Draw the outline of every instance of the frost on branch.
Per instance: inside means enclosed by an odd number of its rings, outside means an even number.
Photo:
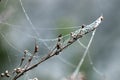
[[[40,60],[39,59],[37,63],[31,65],[31,63],[35,57],[34,57],[38,51],[38,47],[39,49],[38,45],[35,44],[35,46],[34,50],[32,54],[28,59],[28,61],[27,59],[24,65],[23,62],[26,58],[26,54],[30,51],[25,50],[24,53],[24,54],[20,61],[20,66],[15,68],[14,69],[11,73],[10,71],[8,76],[8,73],[4,72],[6,73],[1,73],[1,77],[12,77],[12,80],[16,80],[22,76],[27,72],[28,72],[28,71],[33,69],[39,65],[43,62],[47,60],[56,55],[59,55],[60,53],[61,52],[72,44],[80,38],[83,38],[81,37],[88,33],[95,30],[101,22],[103,19],[103,18],[101,15],[98,19],[89,25],[83,25],[80,27],[81,28],[75,31],[70,33],[70,38],[67,42],[66,44],[62,45],[62,40],[61,42],[62,38],[62,35],[59,35],[57,39],[58,39],[55,47],[51,50],[50,51],[47,55],[43,56]],[[80,76],[78,73],[78,80]],[[72,79],[72,78],[72,76],[70,80],[75,80],[74,79]],[[16,76],[11,76],[14,75]]]

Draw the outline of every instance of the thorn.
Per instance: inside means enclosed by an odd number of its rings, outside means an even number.
[[[61,49],[61,44],[62,43],[58,42],[56,47],[58,48],[56,49]]]
[[[61,40],[62,35],[61,33],[58,37],[58,42],[62,41]]]
[[[24,60],[25,60],[25,57],[23,57],[21,58],[20,67],[22,65]]]
[[[22,57],[21,61],[24,61],[25,57]]]
[[[18,68],[13,70],[18,74],[22,72],[23,70],[24,72],[24,69]]]
[[[39,46],[37,45],[35,45],[35,51],[33,52],[38,52]]]
[[[28,50],[24,50],[24,54],[27,54],[28,52]]]
[[[31,62],[32,58],[31,58],[27,61]]]
[[[62,34],[61,34],[57,37],[62,37]]]
[[[6,77],[10,77],[10,74],[6,74]]]
[[[102,15],[100,18],[102,22],[103,18],[104,19]]]
[[[7,75],[9,73],[7,69],[5,72]]]
[[[73,41],[74,40],[69,40],[68,43],[72,43]]]
[[[7,69],[5,72],[5,76],[8,77],[10,77],[9,71]]]
[[[83,25],[80,27],[84,28],[85,26],[85,24],[81,24]]]
[[[5,73],[1,73],[1,77],[4,77],[5,75]]]

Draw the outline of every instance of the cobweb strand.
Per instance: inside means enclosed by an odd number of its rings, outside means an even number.
[[[74,79],[76,77],[79,72],[80,69],[83,63],[86,56],[88,52],[88,50],[91,44],[95,34],[96,30],[93,31],[93,32],[90,40],[84,53],[83,54],[83,55],[77,67],[72,76]]]
[[[24,13],[26,18],[31,26],[31,27],[38,37],[39,37],[39,34],[38,34],[36,29],[31,20],[26,12],[26,11],[23,5],[22,0],[19,0],[21,7]]]
[[[103,76],[104,74],[97,69],[93,64],[93,62],[91,58],[90,54],[88,54],[89,61],[93,69],[98,75]]]

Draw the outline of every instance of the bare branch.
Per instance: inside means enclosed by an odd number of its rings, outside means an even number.
[[[82,29],[76,30],[76,31],[71,33],[71,38],[67,43],[66,45],[59,48],[57,47],[53,48],[55,49],[53,50],[49,53],[43,57],[41,58],[39,62],[33,65],[26,69],[22,72],[13,78],[12,80],[15,80],[22,76],[23,74],[30,70],[31,70],[36,67],[43,62],[49,59],[54,56],[59,54],[61,52],[66,48],[72,44],[84,35],[96,29],[103,19],[103,18],[101,15],[97,20],[92,23],[91,24],[81,28]],[[60,39],[59,36],[58,39]],[[58,45],[59,44],[55,45],[58,46]],[[59,43],[59,40],[58,41]]]
[[[38,51],[38,44],[37,46],[35,42],[35,45],[34,50],[32,54],[28,59],[26,63],[25,63],[23,67],[23,61],[25,60],[27,52],[29,51],[25,50],[24,53],[24,54],[22,58],[21,59],[19,67],[14,69],[12,73],[11,74],[14,74],[15,72],[15,75],[12,80],[16,80],[22,76],[23,74],[24,76],[24,73],[28,72],[28,71],[33,69],[43,62],[51,58],[56,55],[59,55],[60,53],[61,52],[72,44],[80,38],[83,38],[81,37],[88,33],[95,30],[101,22],[103,19],[103,18],[101,15],[98,19],[89,25],[83,25],[80,27],[81,28],[75,31],[70,33],[70,38],[67,42],[67,43],[63,45],[62,42],[62,35],[60,34],[57,39],[58,39],[56,45],[48,54],[44,56],[36,63],[32,65],[30,65],[33,60],[34,57]],[[6,73],[7,72],[1,73],[1,77],[11,77],[10,73],[11,72],[6,71],[8,72]]]

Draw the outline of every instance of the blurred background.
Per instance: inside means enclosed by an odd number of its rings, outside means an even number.
[[[93,68],[87,55],[84,62],[80,69],[80,72],[83,72],[88,80],[119,80],[120,76],[119,77],[120,71],[120,38],[119,33],[120,35],[120,19],[119,21],[120,13],[120,8],[119,10],[120,4],[120,0],[1,0],[0,3],[0,73],[4,72],[6,70],[12,70],[17,66],[20,64],[20,60],[23,55],[25,49],[27,49],[32,52],[34,50],[35,40],[36,38],[40,47],[39,52],[36,57],[39,57],[35,59],[34,58],[34,63],[39,61],[39,58],[48,53],[51,48],[51,46],[54,46],[56,41],[54,41],[56,37],[60,34],[66,35],[75,30],[78,29],[77,27],[83,24],[87,25],[91,23],[96,20],[99,16],[103,15],[104,19],[103,21],[97,29],[95,36],[89,50],[89,53],[93,62],[93,64],[100,73],[105,76],[105,78],[96,72],[91,68]],[[61,80],[64,78],[68,77],[73,73],[77,66],[85,50],[85,49],[76,42],[73,44],[65,50],[58,56],[56,56],[48,60],[40,65],[36,68],[30,71],[26,74],[17,80],[27,80],[32,79],[36,77],[40,80]],[[85,36],[81,39],[80,40],[83,44],[87,45],[91,37],[91,33]],[[0,80],[8,80],[8,78],[0,78]]]

